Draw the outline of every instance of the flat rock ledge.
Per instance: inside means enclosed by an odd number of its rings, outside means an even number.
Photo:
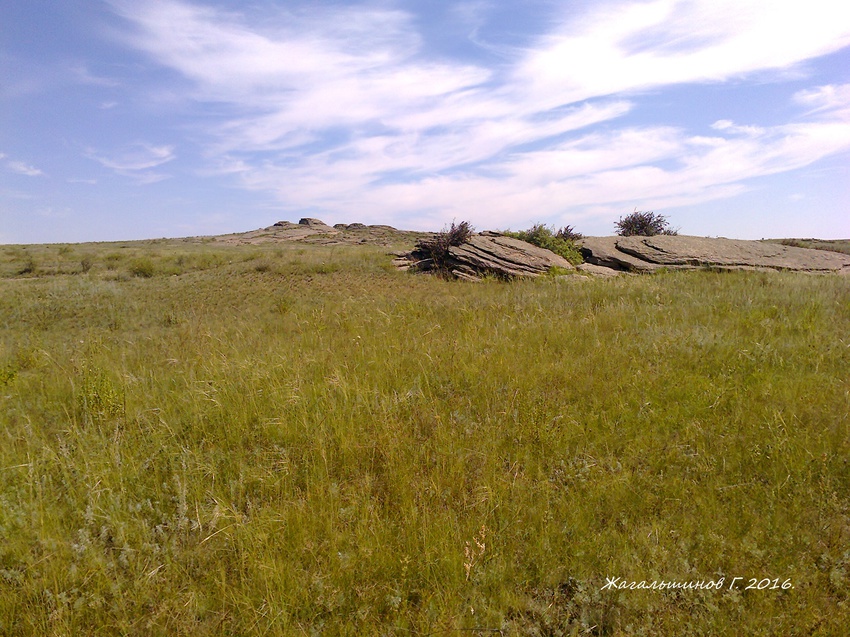
[[[788,246],[772,242],[684,236],[659,235],[651,237],[636,236],[624,237],[586,237],[580,242],[582,255],[587,263],[616,270],[640,273],[668,269],[762,270],[782,270],[825,273],[832,272],[850,274],[850,256],[836,252]]]
[[[483,276],[492,275],[502,278],[511,279],[519,277],[535,277],[548,273],[551,268],[556,267],[565,270],[574,270],[574,266],[565,259],[554,253],[521,240],[505,236],[496,232],[483,232],[471,236],[463,245],[449,247],[449,256],[443,269],[459,280],[479,281]],[[412,252],[399,254],[394,264],[402,269],[409,269],[421,271],[433,271],[438,269],[421,239]]]

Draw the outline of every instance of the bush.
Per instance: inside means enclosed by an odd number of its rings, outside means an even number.
[[[29,255],[26,260],[24,264],[18,271],[19,275],[33,274],[37,274],[38,270],[38,267],[33,256]]]
[[[474,229],[469,222],[463,221],[458,224],[452,223],[450,227],[436,234],[433,238],[420,240],[417,246],[418,250],[425,253],[433,262],[433,269],[440,270],[446,270],[449,256],[449,249],[454,246],[459,246],[468,241],[469,237],[474,233]]]
[[[662,215],[658,215],[650,211],[636,211],[620,218],[615,224],[616,230],[616,234],[620,236],[653,236],[661,234],[666,235],[677,235],[678,231],[670,228],[667,219]]]
[[[580,240],[584,238],[582,234],[576,231],[569,225],[562,228],[555,233],[555,237],[567,241],[576,241]]]
[[[580,264],[583,260],[575,241],[581,239],[582,235],[569,226],[556,231],[542,224],[536,224],[527,230],[514,232],[508,231],[502,233],[508,236],[522,240],[542,248],[547,249],[564,258],[574,265]]]
[[[131,264],[130,269],[131,274],[137,277],[146,278],[154,277],[155,271],[155,267],[151,259],[147,257],[142,257],[137,259]]]

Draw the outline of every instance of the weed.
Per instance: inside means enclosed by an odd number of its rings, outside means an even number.
[[[482,525],[477,534],[473,537],[472,541],[467,541],[464,546],[464,563],[465,579],[469,580],[473,571],[473,568],[480,564],[483,559],[486,552],[486,541],[488,530],[486,526]]]
[[[88,422],[99,423],[111,418],[122,416],[124,412],[123,400],[120,394],[104,370],[86,361],[78,371],[78,378],[80,383],[79,402],[79,407],[84,420]]]

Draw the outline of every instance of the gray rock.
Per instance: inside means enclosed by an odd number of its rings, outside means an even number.
[[[481,282],[482,279],[478,272],[468,266],[462,265],[450,271],[453,275],[459,279],[471,282]]]
[[[318,219],[314,218],[303,218],[298,221],[299,225],[310,227],[321,227],[326,228],[324,227],[330,228],[324,222]]]
[[[625,271],[604,266],[587,263],[583,263],[576,266],[576,269],[581,272],[596,277],[601,277],[608,278],[626,275]]]
[[[674,269],[692,269],[701,267],[716,269],[764,269],[821,272],[850,272],[850,256],[834,252],[787,246],[770,242],[664,235],[650,237],[635,236],[625,237],[588,237],[581,241],[582,253],[588,263],[617,269],[641,272],[650,272],[661,268]]]
[[[641,272],[649,272],[659,269],[661,266],[643,260],[618,250],[617,244],[620,237],[586,237],[580,241],[580,250],[586,262],[592,264],[618,270]]]
[[[575,269],[568,261],[552,252],[520,240],[492,232],[486,232],[471,236],[465,244],[450,247],[444,269],[457,278],[465,280],[479,280],[483,276],[489,274],[503,278],[532,277],[547,273],[553,266],[569,270]],[[421,240],[416,249],[407,255],[406,260],[410,267],[419,270],[432,270],[436,267]]]

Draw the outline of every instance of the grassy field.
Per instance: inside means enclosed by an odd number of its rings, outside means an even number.
[[[602,280],[574,277],[523,282],[466,284],[394,271],[384,250],[373,247],[226,246],[165,242],[0,248],[0,635],[841,635],[850,621],[850,278],[783,273],[691,272]],[[620,582],[676,583],[704,588],[616,589]]]

